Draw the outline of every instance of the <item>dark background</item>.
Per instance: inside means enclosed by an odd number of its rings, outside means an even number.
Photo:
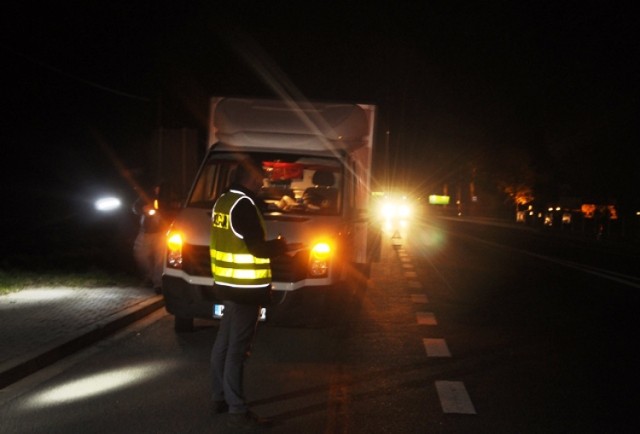
[[[115,225],[114,219],[94,215],[90,204],[97,193],[114,190],[130,201],[136,196],[131,182],[148,182],[150,142],[157,127],[197,129],[204,148],[208,99],[213,96],[287,97],[372,103],[379,106],[375,181],[384,189],[388,180],[417,194],[443,193],[443,188],[474,181],[483,192],[500,202],[497,178],[517,183],[534,175],[536,194],[541,203],[568,196],[597,203],[615,202],[620,209],[631,213],[638,204],[638,83],[638,33],[631,2],[496,1],[482,2],[326,2],[240,1],[230,2],[115,1],[109,2],[5,2],[2,7],[2,175],[3,227],[12,233],[4,248],[47,244],[45,237],[70,222],[73,227]],[[117,224],[135,227],[127,208]]]

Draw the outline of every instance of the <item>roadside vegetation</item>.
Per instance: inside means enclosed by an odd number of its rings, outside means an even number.
[[[75,272],[53,271],[45,271],[41,272],[31,271],[13,271],[0,270],[0,295],[2,295],[28,288],[41,287],[77,287],[90,288],[110,286],[139,286],[139,279],[130,273],[116,273],[97,270],[80,273]]]
[[[36,287],[79,287],[88,288],[118,286],[140,286],[140,280],[131,251],[133,241],[129,238],[121,239],[109,232],[102,234],[87,234],[80,228],[57,228],[49,233],[37,233],[28,239],[22,239],[18,242],[6,244],[12,247],[0,254],[0,295]],[[61,238],[51,241],[52,236]]]

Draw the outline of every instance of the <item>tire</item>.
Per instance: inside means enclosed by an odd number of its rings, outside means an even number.
[[[182,333],[193,332],[194,328],[194,322],[193,318],[174,316],[174,331],[178,333]]]

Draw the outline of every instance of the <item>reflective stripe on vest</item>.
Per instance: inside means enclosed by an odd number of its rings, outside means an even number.
[[[249,250],[241,235],[234,230],[231,215],[233,208],[242,200],[249,200],[255,208],[255,204],[250,197],[238,190],[232,190],[222,195],[215,204],[212,215],[212,226],[210,250],[212,275],[216,284],[243,288],[263,287],[271,283],[271,275],[270,260],[266,258],[259,258],[252,255]],[[265,225],[260,212],[256,208],[263,230]]]

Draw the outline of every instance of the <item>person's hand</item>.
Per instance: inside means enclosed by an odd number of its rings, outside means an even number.
[[[285,210],[289,210],[298,203],[292,198],[286,195],[285,195],[277,202],[277,206],[281,209]]]
[[[297,242],[299,243],[287,243],[287,251],[289,252],[301,250],[305,248],[305,244],[303,243]]]

